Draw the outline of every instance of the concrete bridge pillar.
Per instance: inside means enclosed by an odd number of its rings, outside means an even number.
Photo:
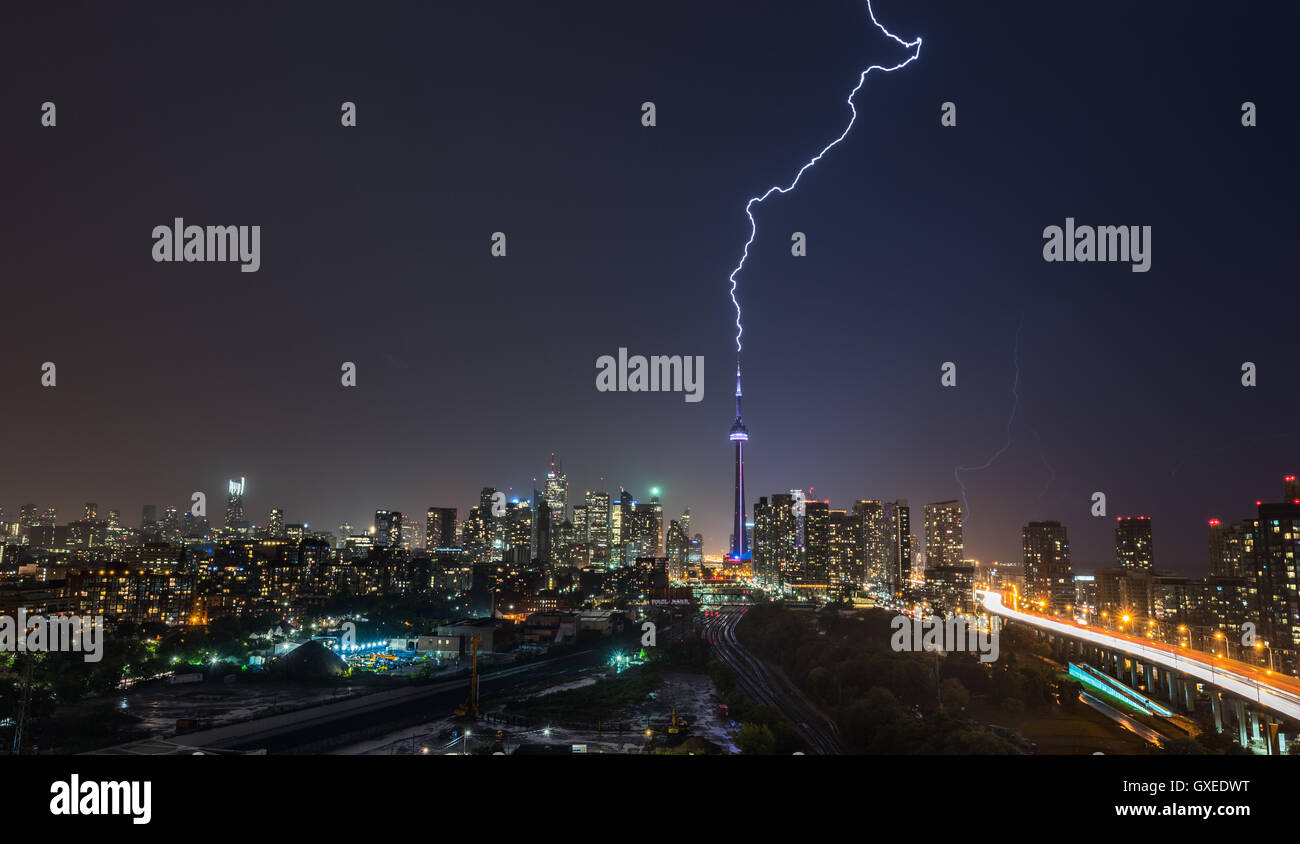
[[[1162,668],[1161,673],[1164,679],[1165,693],[1166,699],[1171,703],[1176,703],[1174,683],[1174,676],[1173,672],[1166,668]]]
[[[1234,715],[1238,727],[1239,739],[1239,743],[1243,748],[1248,746],[1246,722],[1246,710],[1244,701],[1239,698],[1234,698],[1232,702]]]
[[[1221,694],[1216,690],[1212,688],[1209,691],[1215,731],[1218,733],[1223,733],[1223,718]]]
[[[1131,682],[1130,684],[1132,688],[1137,689],[1138,685],[1138,664],[1136,659],[1130,657],[1129,664],[1130,678]]]
[[[1195,681],[1189,677],[1185,676],[1182,678],[1183,684],[1184,699],[1186,710],[1190,713],[1195,713]]]
[[[1260,725],[1264,718],[1264,713],[1251,710],[1249,713],[1249,719],[1251,727],[1251,739],[1254,741],[1261,741],[1261,736]]]

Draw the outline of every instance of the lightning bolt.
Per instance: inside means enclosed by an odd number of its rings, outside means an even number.
[[[827,145],[799,169],[793,180],[788,186],[782,187],[775,185],[769,188],[763,193],[748,200],[745,209],[750,225],[750,233],[739,262],[729,277],[731,284],[730,295],[737,314],[735,323],[737,328],[736,341],[738,355],[741,350],[741,338],[743,331],[741,320],[741,307],[736,296],[738,274],[742,270],[756,236],[756,224],[752,207],[763,202],[774,193],[784,194],[793,190],[804,173],[812,167],[830,150],[837,145],[848,135],[858,116],[854,102],[855,97],[863,86],[869,73],[874,70],[889,72],[901,69],[919,57],[922,40],[919,36],[913,41],[907,42],[887,30],[875,17],[869,0],[867,0],[867,8],[873,24],[885,35],[899,44],[915,51],[904,61],[891,67],[873,65],[861,72],[858,82],[848,97],[847,102],[851,111],[851,118],[841,134]]]
[[[981,471],[988,468],[995,462],[1008,450],[1012,443],[1012,428],[1018,408],[1020,399],[1019,393],[1020,367],[1019,355],[1020,339],[1023,323],[1023,318],[1016,331],[1013,355],[1015,374],[1012,386],[1013,403],[1006,425],[1006,438],[1004,444],[982,465],[971,467],[957,466],[954,470],[954,476],[961,489],[963,505],[963,517],[965,524],[969,525],[970,510],[967,498],[967,489],[961,478],[961,472]]]

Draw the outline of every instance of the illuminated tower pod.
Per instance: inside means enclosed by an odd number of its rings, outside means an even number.
[[[737,364],[736,405],[736,418],[729,434],[729,440],[735,444],[735,490],[732,547],[728,559],[736,561],[747,561],[751,559],[746,527],[743,458],[744,443],[748,441],[748,431],[742,420],[741,409],[742,392],[741,385],[741,369],[739,359]]]

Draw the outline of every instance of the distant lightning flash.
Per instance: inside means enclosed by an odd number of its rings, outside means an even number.
[[[1013,358],[1015,371],[1012,389],[1013,401],[1009,417],[1006,424],[1006,438],[1004,444],[982,465],[971,467],[958,466],[954,468],[954,476],[961,489],[963,506],[963,515],[965,522],[969,524],[970,509],[968,504],[966,487],[961,478],[961,472],[980,471],[988,468],[1008,450],[1012,443],[1012,428],[1017,412],[1020,399],[1019,393],[1020,367],[1019,353],[1021,332],[1023,325],[1023,318],[1015,335]]]
[[[773,186],[759,196],[750,198],[745,208],[751,229],[749,237],[745,244],[740,261],[728,278],[731,283],[730,296],[737,313],[736,322],[737,331],[736,338],[738,356],[741,349],[741,336],[743,332],[741,321],[741,308],[736,295],[738,273],[742,270],[756,236],[756,222],[752,212],[754,204],[761,204],[774,192],[784,194],[794,189],[804,172],[811,168],[831,149],[841,142],[847,135],[855,122],[857,115],[854,99],[872,70],[890,72],[901,69],[919,57],[922,40],[920,36],[908,43],[887,30],[876,19],[869,0],[867,0],[867,8],[873,24],[888,37],[904,47],[915,50],[905,61],[892,67],[874,65],[861,72],[858,82],[847,99],[852,115],[843,132],[800,168],[792,182],[787,187]]]

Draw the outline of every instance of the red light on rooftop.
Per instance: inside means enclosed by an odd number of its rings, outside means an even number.
[[[1297,477],[1293,475],[1284,476],[1284,482],[1294,482]]]
[[[1220,520],[1216,519],[1213,519],[1209,520],[1209,525],[1212,526],[1217,526],[1220,524]]]
[[[1261,506],[1262,502],[1258,500],[1255,502],[1256,506]]]

